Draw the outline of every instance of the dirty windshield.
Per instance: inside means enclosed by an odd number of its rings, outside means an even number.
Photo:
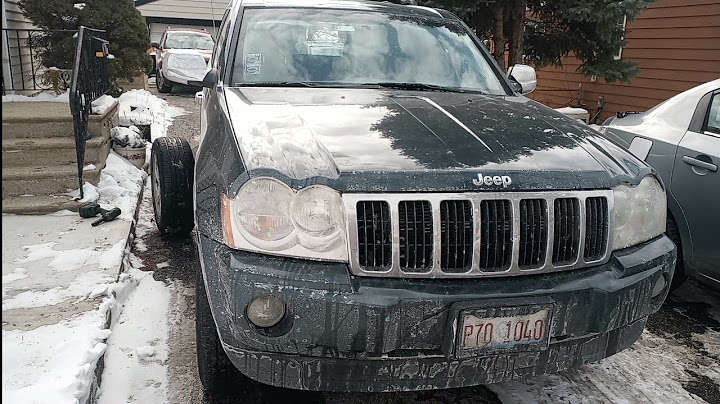
[[[273,9],[246,9],[243,15],[239,43],[236,54],[231,82],[238,86],[249,85],[313,85],[383,86],[416,89],[428,88],[455,90],[477,91],[494,94],[505,94],[503,87],[488,63],[463,26],[456,22],[435,18],[390,14],[379,12],[351,12],[339,10],[293,8]]]
[[[189,49],[212,50],[214,44],[211,35],[207,34],[190,32],[175,32],[173,33],[169,33],[165,44],[165,48],[172,49]]]

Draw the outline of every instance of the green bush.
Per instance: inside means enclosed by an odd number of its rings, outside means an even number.
[[[36,37],[34,45],[40,46],[40,55],[45,66],[66,69],[73,68],[74,43],[71,32],[61,32],[61,30],[77,30],[81,25],[91,28],[107,30],[109,38],[108,50],[115,58],[110,63],[110,69],[112,86],[111,93],[116,94],[120,92],[119,83],[132,80],[136,76],[149,71],[152,67],[152,58],[146,53],[150,46],[149,34],[147,26],[132,0],[86,0],[85,5],[82,9],[74,7],[75,0],[20,0],[19,5],[25,15],[33,24],[47,32]]]

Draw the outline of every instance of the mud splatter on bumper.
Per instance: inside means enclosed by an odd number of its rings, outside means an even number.
[[[441,280],[369,279],[350,276],[346,264],[294,260],[231,250],[200,234],[201,258],[213,313],[222,341],[232,361],[242,373],[263,383],[295,389],[337,391],[391,391],[457,387],[493,383],[563,370],[607,357],[631,345],[641,334],[648,316],[660,307],[667,291],[654,298],[650,294],[659,276],[671,279],[675,262],[675,246],[664,236],[638,246],[615,253],[609,262],[601,266],[545,275],[487,279]],[[544,350],[531,352],[519,350],[487,352],[481,356],[461,357],[457,355],[455,332],[460,310],[469,307],[511,307],[530,304],[551,304],[550,345]],[[287,302],[288,317],[278,329],[262,330],[249,323],[244,312],[251,298],[270,293]]]

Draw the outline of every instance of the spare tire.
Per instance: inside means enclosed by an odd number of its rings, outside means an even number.
[[[194,157],[190,146],[186,139],[172,137],[160,137],[153,142],[151,158],[152,193],[155,220],[160,234],[165,237],[183,237],[188,235],[194,227],[193,191]]]

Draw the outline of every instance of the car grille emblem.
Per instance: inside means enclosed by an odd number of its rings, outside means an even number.
[[[502,185],[506,189],[512,182],[511,178],[507,175],[501,176],[484,176],[479,172],[476,179],[475,177],[472,181],[474,185],[479,186],[485,185],[489,186],[493,185],[498,186]]]

